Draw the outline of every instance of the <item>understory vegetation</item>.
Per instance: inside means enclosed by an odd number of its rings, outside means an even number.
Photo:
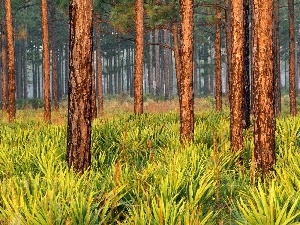
[[[65,161],[66,153],[66,114],[53,114],[53,124],[44,124],[40,118],[41,112],[28,109],[18,112],[15,124],[8,124],[3,118],[0,122],[0,224],[28,224],[32,225],[67,224],[81,225],[86,224],[162,224],[166,225],[191,224],[253,224],[269,225],[300,224],[300,117],[280,116],[277,120],[276,145],[277,162],[272,176],[262,181],[258,178],[251,185],[251,151],[253,144],[251,128],[245,132],[245,152],[235,153],[230,152],[228,111],[217,113],[211,109],[212,103],[207,98],[202,105],[207,110],[197,110],[195,122],[195,142],[183,148],[179,141],[179,116],[176,110],[160,113],[149,112],[139,116],[123,111],[108,111],[105,116],[94,121],[92,139],[92,165],[89,171],[81,175],[69,170]],[[175,103],[166,103],[169,107]],[[242,158],[242,165],[237,162]],[[145,107],[151,108],[149,102]]]

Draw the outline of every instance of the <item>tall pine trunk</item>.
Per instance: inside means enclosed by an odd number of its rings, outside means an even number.
[[[144,1],[142,0],[136,0],[135,8],[136,16],[136,26],[135,24],[136,30],[136,41],[135,52],[134,73],[134,113],[138,114],[142,114],[143,112],[143,77],[144,49]]]
[[[2,85],[1,83],[2,91],[2,109],[4,112],[7,111],[8,103],[8,86],[7,67],[7,37],[5,27],[5,22],[4,20],[2,25],[1,40],[1,61]]]
[[[14,36],[14,31],[12,17],[12,13],[11,0],[5,0],[5,15],[6,21],[7,45],[7,49],[8,55],[7,53],[8,77],[8,116],[9,122],[14,122],[16,115],[16,101],[15,97],[16,93],[15,70],[15,63]]]
[[[92,120],[91,109],[92,99],[91,101],[92,91],[92,87],[91,74],[93,73],[92,62],[93,47],[92,44],[93,26],[92,17],[93,0],[88,0],[84,1],[80,0],[71,0],[69,7],[70,29],[70,48],[69,71],[69,77],[68,88],[69,92],[68,99],[68,111],[67,160],[69,167],[73,167],[75,171],[82,172],[90,167],[91,159],[91,153],[90,149],[91,145],[91,124]]]
[[[254,152],[255,164],[259,172],[264,176],[270,171],[275,163],[275,124],[274,95],[274,84],[273,63],[272,59],[273,55],[273,0],[253,0],[253,71],[253,100],[254,98],[253,106],[254,128]]]
[[[280,29],[279,31],[280,19],[279,0],[274,0],[274,66],[275,86],[275,112],[278,116],[281,112],[281,81],[280,62]]]
[[[243,128],[242,123],[243,115],[242,111],[243,101],[243,79],[244,43],[244,29],[243,4],[243,0],[232,0],[231,10],[232,8],[231,14],[232,22],[231,20],[232,30],[231,38],[232,42],[231,44],[232,50],[231,66],[230,83],[230,133],[231,149],[234,151],[238,151],[243,149]]]
[[[194,23],[193,14],[194,0],[180,0],[181,27],[180,44],[181,73],[180,80],[180,96],[181,100],[180,109],[180,138],[182,143],[189,142],[193,141],[194,131],[194,107],[193,84],[193,31]]]
[[[51,109],[50,88],[50,57],[49,40],[48,13],[48,9],[47,0],[41,0],[41,7],[42,27],[42,36],[43,54],[42,52],[43,58],[43,75],[44,87],[43,91],[44,95],[44,119],[47,123],[51,121]]]

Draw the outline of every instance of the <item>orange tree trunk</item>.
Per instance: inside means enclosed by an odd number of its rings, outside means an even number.
[[[15,97],[16,93],[15,72],[15,64],[14,39],[14,31],[12,19],[12,15],[11,0],[5,0],[5,10],[7,41],[7,45],[8,55],[7,53],[8,67],[8,106],[9,122],[14,122],[16,115],[16,104],[15,106],[16,101]]]
[[[5,28],[5,22],[3,21],[2,27],[1,40],[2,44],[1,49],[1,66],[2,72],[1,70],[2,84],[2,109],[3,111],[7,111],[8,95],[8,88],[7,69],[7,38]]]
[[[194,107],[193,84],[193,29],[194,23],[193,16],[193,12],[194,0],[180,0],[180,4],[181,8],[180,12],[181,16],[181,27],[180,44],[181,42],[180,51],[181,66],[180,85],[180,134],[181,143],[193,141],[194,129]]]
[[[231,150],[236,151],[243,149],[243,131],[242,120],[243,116],[242,112],[243,94],[243,64],[244,56],[243,52],[244,48],[244,42],[243,11],[243,0],[233,0],[231,7],[232,11],[231,12],[232,19],[231,23],[232,27],[232,32],[231,36],[232,44],[231,42],[232,54],[231,62],[230,89],[230,132]]]
[[[271,170],[275,162],[275,121],[274,98],[274,85],[273,62],[272,60],[273,56],[273,0],[254,0],[253,3],[253,76],[253,98],[254,100],[253,105],[254,127],[254,151],[255,163],[258,168],[258,170],[263,176],[270,170]]]
[[[49,41],[48,20],[48,11],[47,0],[41,0],[41,7],[42,27],[42,31],[43,57],[43,69],[44,89],[44,119],[47,123],[51,121],[51,110],[50,89],[50,56]]]
[[[138,114],[142,114],[143,112],[143,70],[144,54],[143,49],[144,51],[144,1],[142,0],[136,0],[135,8],[136,16],[136,25],[135,23],[136,31],[136,42],[135,53],[134,74],[134,113]]]
[[[68,103],[67,154],[67,161],[69,166],[74,168],[77,172],[82,172],[90,166],[91,156],[90,150],[91,142],[91,123],[92,119],[91,110],[92,83],[91,79],[92,69],[92,12],[92,0],[88,0],[84,1],[80,0],[71,0],[69,9],[70,25],[70,49],[69,72],[69,79],[68,86],[69,90]]]

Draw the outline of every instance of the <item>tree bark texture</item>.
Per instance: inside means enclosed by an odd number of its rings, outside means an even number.
[[[220,7],[218,6],[216,6],[216,13],[215,24],[216,28],[215,41],[215,64],[216,62],[215,71],[215,85],[216,90],[215,94],[216,102],[216,110],[220,112],[221,110],[222,112],[222,78],[221,53],[221,16],[222,18]],[[220,1],[217,2],[220,4]]]
[[[274,95],[274,85],[273,62],[273,0],[254,0],[253,3],[253,98],[254,134],[254,154],[256,167],[263,177],[269,171],[270,171],[275,163],[275,124]]]
[[[294,11],[294,0],[288,0],[288,10],[289,30],[289,87],[290,107],[290,113],[292,116],[296,116],[297,112],[296,101],[296,75],[295,54],[295,32]]]
[[[193,84],[193,26],[194,28],[193,12],[194,0],[180,0],[181,27],[180,44],[181,42],[180,51],[181,65],[180,88],[181,103],[180,108],[180,138],[182,143],[186,142],[190,142],[193,140],[194,132],[194,107]]]
[[[51,107],[50,86],[50,58],[49,37],[48,16],[48,9],[47,0],[41,0],[41,8],[42,28],[42,37],[43,53],[42,51],[43,59],[43,75],[44,87],[43,91],[44,95],[44,119],[47,123],[51,121]]]
[[[232,22],[231,20],[232,30],[231,35],[232,41],[231,45],[232,49],[231,59],[230,92],[230,134],[231,148],[234,152],[243,149],[243,128],[242,123],[243,115],[242,111],[243,101],[243,73],[244,51],[244,29],[243,4],[243,0],[233,0],[231,7],[232,9],[231,14]]]
[[[12,17],[12,13],[11,0],[5,0],[5,13],[6,23],[7,45],[7,52],[8,80],[8,116],[9,122],[14,122],[16,115],[16,104],[15,106],[16,101],[15,96],[16,92],[15,71],[15,63],[14,36],[14,31]]]
[[[135,52],[134,73],[134,113],[138,114],[142,114],[143,112],[143,73],[144,51],[144,4],[143,0],[136,0],[135,6],[136,18],[135,22],[136,32]]]
[[[2,109],[4,112],[7,111],[8,103],[8,86],[7,67],[7,37],[5,27],[5,22],[3,22],[1,36],[1,43],[2,41],[1,50],[1,66],[2,72],[1,70],[2,76],[2,85],[1,83],[2,89]]]
[[[90,167],[91,159],[91,155],[90,151],[91,143],[91,123],[92,119],[91,110],[92,83],[91,79],[92,69],[92,55],[93,51],[92,40],[93,29],[92,16],[92,0],[88,0],[84,1],[80,0],[71,0],[69,5],[70,31],[70,47],[69,70],[69,78],[68,87],[69,93],[68,100],[68,125],[67,148],[67,159],[68,165],[78,172],[82,172]]]

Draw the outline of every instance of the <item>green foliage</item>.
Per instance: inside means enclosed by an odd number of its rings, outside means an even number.
[[[276,139],[277,145],[277,164],[275,168],[276,175],[254,186],[250,186],[248,162],[243,167],[236,164],[240,153],[233,154],[229,148],[229,121],[226,113],[202,112],[196,115],[195,132],[195,142],[183,148],[179,141],[179,117],[177,113],[135,115],[123,113],[107,119],[98,119],[93,123],[92,146],[92,168],[81,176],[68,169],[65,160],[66,138],[66,127],[61,125],[48,125],[38,121],[35,117],[37,112],[30,111],[33,117],[11,124],[1,121],[0,140],[0,224],[7,224],[177,224],[299,224],[300,212],[298,191],[300,187],[300,155],[298,141],[300,123],[298,118],[278,118]],[[245,161],[250,162],[250,153],[244,154]],[[252,141],[249,136],[246,141]]]

